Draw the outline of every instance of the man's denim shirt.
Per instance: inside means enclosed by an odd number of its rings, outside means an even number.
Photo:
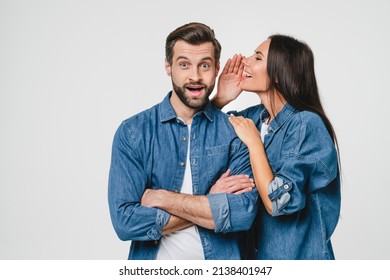
[[[272,217],[263,206],[259,207],[259,215],[256,220],[258,243],[258,259],[333,259],[334,256],[330,238],[338,222],[340,210],[340,182],[337,153],[333,142],[321,118],[316,114],[306,111],[299,111],[287,103],[271,122],[264,140],[264,145],[270,165],[275,177],[269,186],[269,197],[272,202]],[[259,130],[269,116],[263,104],[246,109],[238,114],[253,119]]]
[[[208,194],[211,187],[229,167],[233,174],[247,174],[252,177],[248,150],[236,135],[228,120],[228,115],[215,108],[208,102],[204,110],[195,114],[191,127],[191,135],[188,135],[188,127],[177,116],[170,102],[171,92],[161,103],[124,121],[118,129],[113,140],[112,157],[109,179],[109,190],[108,194],[110,211],[112,222],[118,236],[122,240],[132,240],[128,259],[155,259],[158,249],[163,227],[167,224],[170,214],[160,209],[146,207],[139,205],[145,188],[164,189],[179,193],[183,182],[187,151],[188,140],[190,136],[190,160],[194,195],[208,195],[215,226],[214,232],[198,226],[200,236],[204,252],[205,259],[240,259],[240,251],[236,232],[246,230],[250,228],[257,213],[259,198],[256,188],[251,191],[240,195],[228,194]]]

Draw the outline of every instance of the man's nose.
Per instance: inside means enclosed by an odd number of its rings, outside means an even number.
[[[196,67],[194,67],[193,69],[192,67],[190,74],[189,79],[194,82],[198,82],[201,78],[199,71],[200,70]]]

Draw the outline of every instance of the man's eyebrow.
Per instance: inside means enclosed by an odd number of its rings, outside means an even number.
[[[213,61],[213,58],[211,57],[205,57],[200,60],[209,60]]]
[[[184,56],[180,56],[176,58],[176,61],[180,59],[190,60],[186,57]]]
[[[190,60],[188,57],[183,56],[180,56],[176,58],[176,61],[181,60],[179,59]],[[213,61],[213,58],[208,56],[209,57],[205,57],[200,60],[203,61],[208,60]]]

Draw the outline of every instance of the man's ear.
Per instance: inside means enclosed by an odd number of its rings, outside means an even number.
[[[220,68],[220,62],[218,62],[216,66],[216,76],[217,78]]]
[[[168,76],[171,76],[171,67],[167,60],[165,58],[165,68]]]

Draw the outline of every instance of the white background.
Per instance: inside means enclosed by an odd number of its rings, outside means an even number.
[[[307,42],[315,53],[317,77],[325,109],[335,128],[340,143],[343,175],[341,218],[333,238],[335,254],[337,259],[390,259],[390,220],[388,216],[389,186],[389,128],[388,89],[390,54],[390,2],[377,0],[341,1],[337,0],[317,1],[204,0],[190,1],[118,1],[78,0],[56,1],[0,0],[0,259],[126,259],[130,242],[122,242],[115,235],[109,216],[107,198],[107,183],[113,134],[122,120],[161,101],[171,87],[170,80],[164,71],[164,49],[166,35],[178,26],[193,21],[204,22],[213,28],[223,47],[221,60],[222,66],[233,53],[251,54],[256,47],[271,34],[280,33],[294,36]],[[225,109],[243,109],[259,101],[254,94],[245,93]]]

